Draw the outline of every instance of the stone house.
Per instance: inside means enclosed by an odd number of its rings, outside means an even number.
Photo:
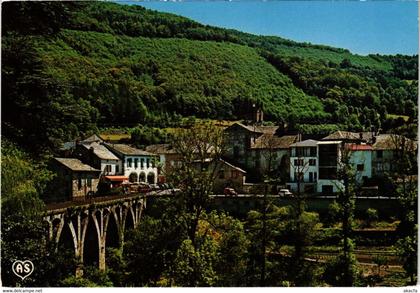
[[[150,184],[154,184],[157,183],[158,169],[157,167],[158,163],[158,156],[152,153],[142,150],[123,144],[113,144],[105,143],[104,145],[112,152],[121,160],[121,169],[119,174],[128,177],[130,182],[134,183],[141,182],[146,182]]]
[[[50,188],[50,196],[48,200],[53,201],[60,201],[75,200],[73,201],[83,200],[94,195],[97,191],[101,170],[92,167],[83,163],[79,160],[74,158],[54,158],[51,163],[51,169],[58,175],[54,178]]]
[[[235,165],[247,171],[248,177],[251,182],[258,182],[262,180],[265,174],[270,173],[276,173],[276,177],[285,182],[289,179],[289,146],[299,140],[297,135],[280,135],[278,126],[254,126],[244,125],[240,123],[236,123],[225,129],[225,148],[224,157]]]
[[[399,153],[402,151],[407,151],[415,153],[417,149],[417,143],[400,135],[392,134],[382,134],[377,136],[376,135],[374,142],[372,146],[372,172],[373,176],[378,177],[382,177],[387,175],[392,172],[396,171],[396,161],[399,157]]]
[[[213,188],[213,192],[216,194],[221,194],[224,192],[224,188],[228,187],[233,188],[239,193],[244,193],[244,186],[246,178],[246,171],[243,170],[221,159],[217,160],[217,166],[215,166],[215,176]],[[214,160],[212,163],[214,164]]]

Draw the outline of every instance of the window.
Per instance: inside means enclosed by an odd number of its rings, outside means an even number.
[[[328,168],[326,167],[321,167],[319,170],[320,173],[319,178],[322,179],[336,179],[337,177],[337,168],[335,167]]]
[[[106,173],[110,173],[112,170],[112,166],[110,165],[106,165],[105,167],[105,171]]]
[[[331,185],[322,185],[322,193],[327,194],[332,194],[333,192],[333,186]]]
[[[149,168],[150,166],[150,160],[151,159],[147,158],[146,163],[146,167]]]
[[[304,156],[304,148],[300,147],[299,147],[297,148],[296,149],[297,157],[301,157]]]
[[[377,153],[377,158],[383,158],[383,150],[378,150]]]
[[[316,159],[309,159],[309,165],[311,166],[315,166],[316,164]]]
[[[310,156],[315,157],[317,156],[317,148],[315,147],[310,147]]]
[[[364,164],[357,164],[357,171],[363,171],[364,169]]]
[[[141,158],[140,162],[141,168],[142,170],[144,167],[144,158]]]
[[[78,189],[79,191],[82,187],[82,180],[81,175],[79,175],[78,180]]]
[[[297,166],[303,166],[304,164],[304,163],[303,159],[295,159],[294,161],[294,165]]]
[[[231,170],[231,177],[232,179],[236,179],[238,176],[238,174],[239,172],[235,170]]]
[[[130,158],[127,159],[127,164],[130,169],[132,166],[132,159]]]
[[[137,170],[138,166],[138,158],[135,158],[134,161],[134,168],[136,168]]]
[[[119,173],[119,165],[116,165],[115,167],[116,173]]]
[[[313,176],[313,172],[309,172],[309,182],[313,182],[314,180]]]
[[[218,175],[219,179],[224,179],[225,178],[224,174],[224,170],[222,169],[220,169],[218,173],[220,174],[218,174],[219,176]]]
[[[87,178],[87,186],[91,188],[92,186],[92,178]]]

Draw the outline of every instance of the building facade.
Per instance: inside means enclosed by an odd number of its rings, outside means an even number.
[[[276,174],[276,178],[285,182],[289,179],[289,146],[298,140],[298,135],[284,135],[280,136],[277,134],[278,126],[254,126],[244,125],[240,123],[236,123],[225,129],[225,147],[224,157],[230,162],[244,170],[246,170],[248,179],[252,182],[260,182],[266,174]]]
[[[50,188],[50,198],[46,201],[58,201],[69,200],[78,201],[83,200],[94,195],[97,191],[101,171],[83,163],[80,160],[72,158],[54,158],[51,163],[51,169],[58,175],[54,178]]]
[[[312,193],[316,192],[316,187],[318,179],[318,150],[317,145],[318,141],[312,140],[306,140],[301,142],[295,143],[290,146],[290,181],[287,183],[288,189],[294,192],[299,192]]]
[[[321,141],[317,143],[318,151],[318,163],[319,169],[317,187],[317,193],[329,194],[336,193],[343,190],[343,185],[342,180],[339,179],[338,170],[339,172],[341,158],[342,154],[341,149],[342,145],[342,141]]]
[[[142,182],[146,182],[150,184],[153,184],[157,183],[158,173],[158,156],[149,152],[145,151],[123,144],[104,144],[107,148],[117,156],[121,161],[121,168],[120,175],[128,177],[130,182],[135,183]]]

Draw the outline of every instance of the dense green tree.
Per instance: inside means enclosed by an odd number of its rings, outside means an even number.
[[[355,201],[355,185],[355,172],[352,165],[350,163],[350,153],[343,144],[341,148],[341,158],[339,162],[339,168],[337,171],[337,178],[341,181],[341,185],[336,187],[339,188],[338,202],[340,206],[341,214],[340,212],[342,227],[342,249],[339,256],[337,258],[330,266],[331,271],[326,270],[325,275],[332,274],[328,279],[334,283],[331,284],[338,286],[354,286],[357,282],[358,274],[357,267],[357,263],[354,252],[354,242],[352,238],[352,229],[354,217]],[[337,272],[334,275],[333,271]]]
[[[44,168],[32,160],[23,152],[3,137],[1,144],[2,148],[2,156],[1,160],[2,166],[1,179],[2,183],[1,188],[2,193],[1,202],[2,211],[1,216],[2,224],[1,253],[2,281],[5,286],[56,286],[61,279],[68,275],[73,273],[74,267],[72,260],[72,253],[65,250],[56,253],[55,248],[47,244],[47,227],[43,219],[43,213],[44,205],[40,197],[45,185],[51,178],[51,174]],[[34,265],[34,272],[28,277],[22,280],[12,273],[12,263],[17,260],[31,260]]]

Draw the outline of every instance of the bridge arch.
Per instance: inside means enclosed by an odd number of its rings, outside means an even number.
[[[97,266],[99,262],[99,237],[97,229],[93,220],[91,220],[88,222],[86,234],[83,245],[84,255],[84,265],[89,266],[89,265],[93,265]],[[97,211],[94,211],[91,216],[93,217],[100,218],[100,216]]]
[[[58,239],[57,245],[60,250],[63,248],[67,250],[67,249],[73,251],[73,253],[76,253],[76,249],[77,243],[73,237],[72,232],[70,228],[69,223],[66,223],[63,227],[63,228]]]
[[[124,231],[127,231],[131,229],[134,229],[135,225],[135,216],[132,205],[131,205],[127,207],[128,209],[126,218],[125,223]]]
[[[106,239],[105,243],[107,248],[109,247],[118,248],[120,247],[119,232],[118,224],[113,213],[109,216],[109,218],[106,233]]]

